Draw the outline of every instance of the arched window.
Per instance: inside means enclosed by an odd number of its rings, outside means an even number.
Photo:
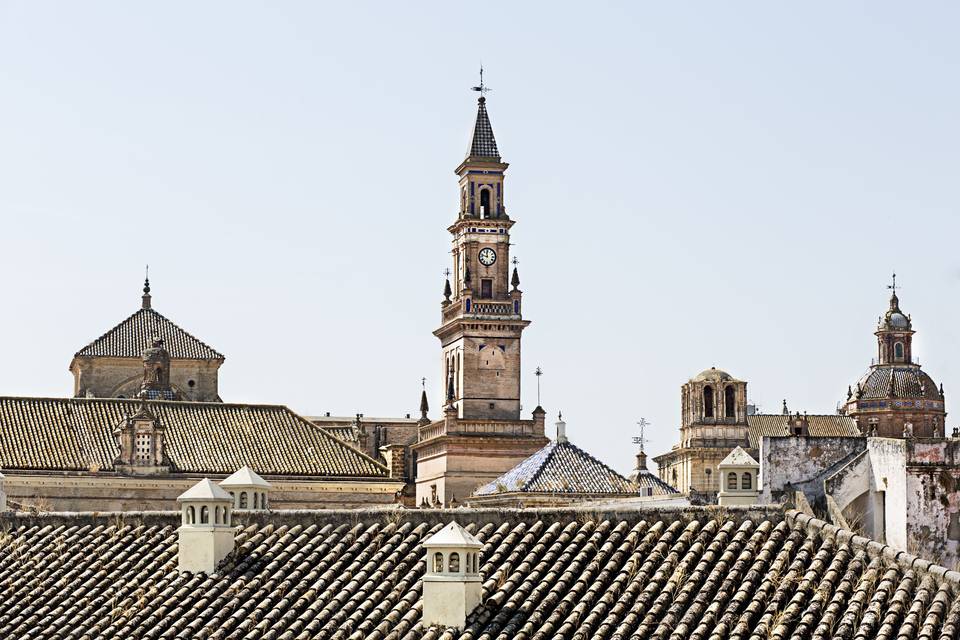
[[[239,508],[244,509],[248,507],[248,497],[247,492],[244,491],[240,493]]]
[[[750,472],[746,472],[742,474],[741,481],[741,489],[752,489],[752,476]]]
[[[897,342],[894,346],[894,355],[897,360],[903,360],[904,356],[904,346],[902,342]]]
[[[460,557],[458,553],[454,552],[450,554],[448,566],[449,572],[454,573],[459,573],[460,569]]]
[[[492,216],[491,201],[491,191],[487,188],[482,188],[480,191],[480,210],[481,218],[488,218]]]
[[[714,417],[714,392],[713,387],[708,385],[703,388],[704,417],[710,418]]]
[[[727,490],[737,490],[737,474],[732,472],[728,474],[727,483]]]
[[[268,496],[265,492],[262,496],[261,503],[261,508],[263,509],[267,509],[268,501]]]
[[[433,568],[434,573],[443,573],[443,555],[439,552],[434,553]]]
[[[729,385],[725,388],[724,393],[725,417],[730,418],[736,417],[735,393],[735,389],[733,385]]]
[[[202,506],[200,510],[200,524],[209,524],[209,510],[207,506]]]
[[[219,525],[222,521],[222,512],[223,508],[219,505],[215,507],[215,516],[214,523]]]
[[[189,525],[195,524],[196,520],[196,514],[194,506],[187,506],[186,515],[186,524],[191,524]]]
[[[253,508],[258,510],[259,506],[259,493],[254,491],[253,496]]]

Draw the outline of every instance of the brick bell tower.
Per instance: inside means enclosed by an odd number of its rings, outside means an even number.
[[[444,389],[444,419],[420,427],[417,446],[417,504],[448,504],[455,498],[462,502],[475,488],[499,476],[546,444],[543,409],[536,407],[533,420],[521,420],[521,333],[531,322],[522,318],[522,296],[516,264],[510,262],[510,231],[514,223],[506,212],[503,178],[508,165],[501,159],[486,107],[485,88],[481,80],[476,118],[467,155],[455,170],[459,180],[459,209],[456,220],[447,228],[452,237],[452,268],[445,284],[440,327],[433,332],[441,342]]]

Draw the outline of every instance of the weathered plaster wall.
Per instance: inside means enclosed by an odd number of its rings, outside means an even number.
[[[949,439],[927,439],[910,441],[907,446],[907,460],[904,515],[906,520],[907,550],[933,559],[946,566],[955,566],[960,560],[960,440]]]
[[[780,501],[796,490],[801,490],[814,509],[825,511],[824,481],[851,458],[866,449],[866,438],[854,437],[824,437],[802,436],[774,437],[767,436],[762,439],[759,458],[761,465],[761,503],[770,503]]]

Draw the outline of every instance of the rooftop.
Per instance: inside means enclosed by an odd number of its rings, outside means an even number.
[[[238,544],[213,576],[177,572],[177,514],[168,513],[1,515],[0,524],[0,638],[300,639],[585,638],[930,638],[953,637],[960,614],[960,574],[797,513],[768,508],[699,508],[621,511],[543,510],[466,510],[378,512],[314,511],[235,514]],[[469,615],[464,631],[425,628],[421,622],[421,579],[425,569],[423,541],[443,528],[451,515],[481,542],[482,604]]]
[[[388,471],[385,467],[283,406],[167,401],[148,402],[149,410],[166,429],[166,451],[174,473],[230,474],[247,464],[265,475],[359,477],[387,477]],[[0,469],[84,472],[112,471],[120,448],[114,430],[124,419],[139,411],[139,401],[129,399],[46,398],[0,397]]]
[[[150,307],[139,310],[76,353],[74,357],[99,357],[140,358],[143,350],[151,346],[154,337],[164,338],[164,345],[171,358],[176,359],[225,360],[224,356],[177,325]]]
[[[477,496],[492,495],[506,492],[608,494],[634,494],[640,492],[640,488],[588,453],[568,441],[554,440],[509,471],[473,492]]]

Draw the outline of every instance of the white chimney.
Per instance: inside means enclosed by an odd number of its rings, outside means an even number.
[[[4,482],[5,478],[3,474],[0,473],[0,512],[8,510],[7,509],[6,495],[4,489]]]
[[[182,524],[178,531],[178,567],[181,572],[203,572],[209,574],[215,573],[220,562],[230,554],[234,547],[235,531],[232,525],[233,500],[229,494],[206,477],[176,499],[181,506]]]
[[[422,617],[424,625],[436,625],[453,628],[463,629],[468,615],[480,604],[482,581],[479,571],[481,542],[457,523],[453,521],[422,543],[426,550],[426,571],[422,583]]]
[[[269,500],[268,495],[273,486],[246,465],[239,470],[221,482],[220,486],[232,496],[234,509],[245,509],[255,511],[264,511],[268,509]]]
[[[566,425],[562,418],[562,412],[558,416],[558,420],[556,423],[556,442],[561,443],[567,442],[566,431],[565,429]]]

